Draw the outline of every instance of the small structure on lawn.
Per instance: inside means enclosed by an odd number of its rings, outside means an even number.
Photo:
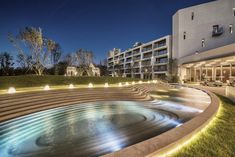
[[[100,76],[100,70],[99,68],[94,66],[95,65],[91,63],[88,68],[79,67],[73,66],[68,66],[66,70],[66,76]]]

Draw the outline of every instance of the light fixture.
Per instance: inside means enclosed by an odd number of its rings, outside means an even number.
[[[45,91],[50,90],[49,84],[48,86],[47,84],[44,88],[44,90],[47,90]]]
[[[122,87],[122,83],[119,83],[118,86],[121,87]]]
[[[16,93],[16,89],[14,87],[10,87],[7,92],[10,94]]]
[[[141,80],[137,83],[142,84],[143,82]]]
[[[88,88],[93,88],[94,87],[92,83],[89,83],[88,86]]]
[[[105,88],[109,87],[109,85],[110,84],[106,83],[104,85]]]
[[[124,84],[127,86],[130,84],[127,82]]]
[[[71,83],[69,86],[69,89],[73,89],[74,87],[73,83],[72,85]]]
[[[133,80],[132,85],[135,85],[135,82]]]
[[[147,81],[148,84],[150,84],[150,81]]]

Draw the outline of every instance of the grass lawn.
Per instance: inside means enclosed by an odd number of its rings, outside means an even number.
[[[184,146],[176,152],[175,153],[170,155],[170,157],[235,157],[235,104],[225,97],[219,96],[219,97],[221,101],[221,106],[219,114],[217,114],[214,120],[214,123],[208,127],[205,131],[199,133],[200,136],[198,136],[189,144]]]
[[[73,83],[71,84],[80,85],[86,85],[90,83],[90,82],[94,84],[103,84],[107,82],[110,84],[113,84],[121,82],[132,81],[138,81],[139,79],[128,78],[114,77],[67,77],[59,75],[47,75],[43,76],[29,75],[24,75],[20,76],[1,76],[0,79],[0,89],[7,89],[12,86],[16,88],[31,87],[35,87],[44,86],[48,84],[52,86],[61,85],[67,85]]]

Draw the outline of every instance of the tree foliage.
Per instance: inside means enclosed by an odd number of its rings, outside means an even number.
[[[11,34],[8,35],[10,41],[13,45],[18,51],[18,59],[20,59],[21,63],[27,64],[37,75],[42,75],[47,65],[49,65],[51,60],[50,61],[51,56],[54,56],[54,61],[58,59],[60,55],[58,55],[59,50],[61,52],[59,48],[60,48],[53,40],[46,38],[43,36],[41,28],[27,27],[26,27],[20,31],[18,35],[14,36]],[[22,46],[26,46],[23,49]]]

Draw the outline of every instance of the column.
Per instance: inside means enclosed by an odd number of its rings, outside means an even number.
[[[206,77],[205,75],[207,81],[208,79],[208,68],[206,66]]]
[[[201,79],[202,73],[202,67],[200,67],[200,82],[202,78]]]
[[[214,79],[215,81],[216,75],[215,66],[213,66],[211,70],[212,70],[212,77],[211,75],[213,81]]]
[[[196,82],[197,81],[196,76],[196,67],[194,67],[194,82]]]
[[[222,76],[223,78],[223,70],[222,72],[223,68],[221,64],[220,69],[220,76],[221,80],[220,78],[221,82],[223,80]]]
[[[190,82],[192,82],[192,68],[190,66]]]
[[[230,64],[230,79],[232,76],[232,64]]]

